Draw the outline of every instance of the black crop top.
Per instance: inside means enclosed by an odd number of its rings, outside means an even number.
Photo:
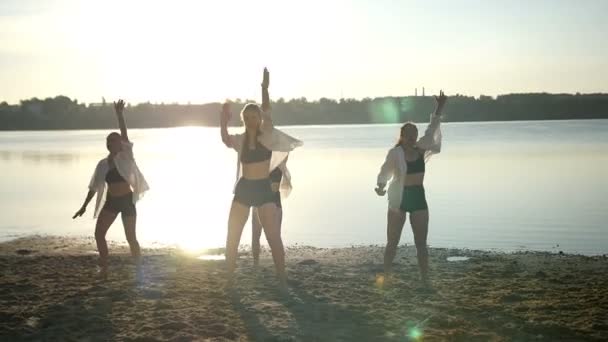
[[[420,154],[419,158],[413,161],[407,161],[406,159],[407,169],[407,174],[425,173],[425,167],[424,154]]]
[[[107,173],[105,177],[106,182],[109,183],[115,183],[126,182],[126,181],[119,173],[115,167],[113,168],[111,168]]]
[[[250,149],[246,142],[244,145],[241,152],[240,161],[245,164],[252,163],[260,162],[270,160],[273,152],[269,150],[258,141],[256,141],[256,145],[255,149]]]

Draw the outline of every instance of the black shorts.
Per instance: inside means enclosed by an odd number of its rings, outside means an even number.
[[[270,178],[255,180],[241,178],[238,182],[235,189],[234,201],[249,207],[259,207],[268,203],[276,203],[277,195],[278,195],[280,204],[280,195],[272,191]]]
[[[120,213],[124,216],[136,216],[136,208],[133,202],[133,193],[128,194],[114,197],[108,194],[104,205],[102,210],[106,210],[116,214]]]
[[[420,185],[414,186],[407,186],[403,188],[403,192],[401,204],[400,209],[405,212],[410,212],[410,213],[421,210],[428,210],[428,206],[426,200],[424,187]]]

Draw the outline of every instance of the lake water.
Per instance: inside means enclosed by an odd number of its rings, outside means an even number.
[[[512,251],[521,249],[596,254],[608,253],[608,120],[465,123],[443,123],[444,142],[442,152],[429,161],[425,181],[430,212],[429,245],[437,247],[450,247]],[[283,237],[286,243],[330,247],[376,244],[384,244],[386,240],[386,199],[375,195],[373,190],[378,169],[398,134],[399,125],[285,126],[285,131],[303,140],[306,145],[291,154],[289,166],[293,176],[294,191],[284,203]],[[227,217],[234,184],[236,153],[222,146],[217,128],[185,127],[164,129],[134,129],[129,131],[138,164],[152,188],[138,205],[138,236],[142,245],[177,245],[184,248],[222,247],[225,241]],[[73,131],[0,132],[0,240],[33,234],[92,236],[94,230],[93,201],[84,217],[76,220],[70,219],[85,197],[89,180],[97,162],[105,156],[105,130]],[[122,227],[118,219],[107,234],[110,240],[125,241]],[[401,243],[413,243],[411,231],[407,222]],[[250,244],[250,226],[244,230],[242,244]]]

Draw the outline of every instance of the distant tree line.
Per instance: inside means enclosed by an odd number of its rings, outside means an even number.
[[[563,94],[532,93],[499,95],[495,98],[487,96],[474,97],[458,95],[451,96],[445,111],[445,121],[457,122],[464,121],[556,120],[565,119],[585,119],[608,118],[608,94]],[[277,125],[342,124],[395,123],[408,121],[426,122],[434,106],[434,98],[430,96],[406,96],[402,97],[365,98],[360,100],[352,99],[342,99],[338,100],[323,98],[316,101],[309,101],[305,98],[292,99],[288,101],[281,98],[272,103],[274,120]],[[5,102],[0,103],[0,130],[92,129],[115,128],[116,122],[111,101],[107,103],[84,104],[65,96],[58,96],[54,98],[22,100],[19,105],[10,105]],[[221,103],[196,104],[163,104],[141,103],[136,105],[128,105],[125,112],[129,127],[136,128],[170,127],[187,125],[218,126]],[[244,103],[255,101],[245,101],[234,99],[233,109],[237,115]],[[239,125],[239,116],[234,114],[233,124]]]

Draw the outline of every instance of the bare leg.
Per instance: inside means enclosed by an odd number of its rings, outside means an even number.
[[[135,262],[136,266],[136,278],[139,283],[143,280],[143,269],[141,263],[141,253],[140,246],[137,240],[136,235],[136,215],[129,216],[125,216],[123,212],[121,215],[126,238],[130,248],[131,254]]]
[[[238,248],[242,232],[249,215],[250,208],[242,204],[233,201],[230,211],[228,225],[228,229],[225,252],[227,269],[227,275],[229,283],[232,281],[233,274],[236,268],[236,264],[238,253]]]
[[[253,208],[252,213],[252,250],[254,262],[254,266],[259,265],[260,245],[260,241],[262,230],[262,225],[260,221],[257,208]],[[279,235],[281,231],[282,219],[282,209],[279,207],[277,207],[277,212],[276,216],[279,233]]]
[[[429,214],[428,210],[419,210],[410,214],[410,220],[414,237],[415,245],[416,245],[418,262],[420,270],[421,278],[422,282],[427,285],[429,280],[428,278],[429,268],[428,257],[427,240],[428,230]]]
[[[392,209],[388,209],[387,218],[387,243],[385,251],[384,260],[384,269],[385,275],[389,275],[392,270],[392,263],[395,257],[397,249],[400,239],[403,227],[406,220],[406,215],[404,211]]]
[[[141,253],[140,246],[137,240],[136,235],[136,219],[137,219],[136,215],[130,216],[125,216],[123,213],[122,218],[123,225],[125,232],[126,238],[130,248],[131,254],[135,261],[139,262],[141,257]]]
[[[283,212],[281,207],[277,207],[277,212],[276,216],[279,233],[280,235],[282,232],[282,220]]]
[[[252,208],[252,246],[253,262],[255,267],[259,264],[260,246],[260,239],[262,231],[262,225],[260,221],[258,216],[258,212],[257,208]]]
[[[285,256],[283,243],[281,238],[280,229],[277,216],[278,215],[276,203],[267,203],[258,209],[259,217],[272,253],[273,258],[278,279],[282,288],[286,288]]]
[[[99,263],[103,277],[107,272],[107,261],[109,252],[108,251],[107,243],[105,239],[106,234],[109,228],[117,217],[117,213],[114,213],[106,210],[102,210],[99,214],[96,224],[95,231],[95,237],[98,251],[100,256]]]

